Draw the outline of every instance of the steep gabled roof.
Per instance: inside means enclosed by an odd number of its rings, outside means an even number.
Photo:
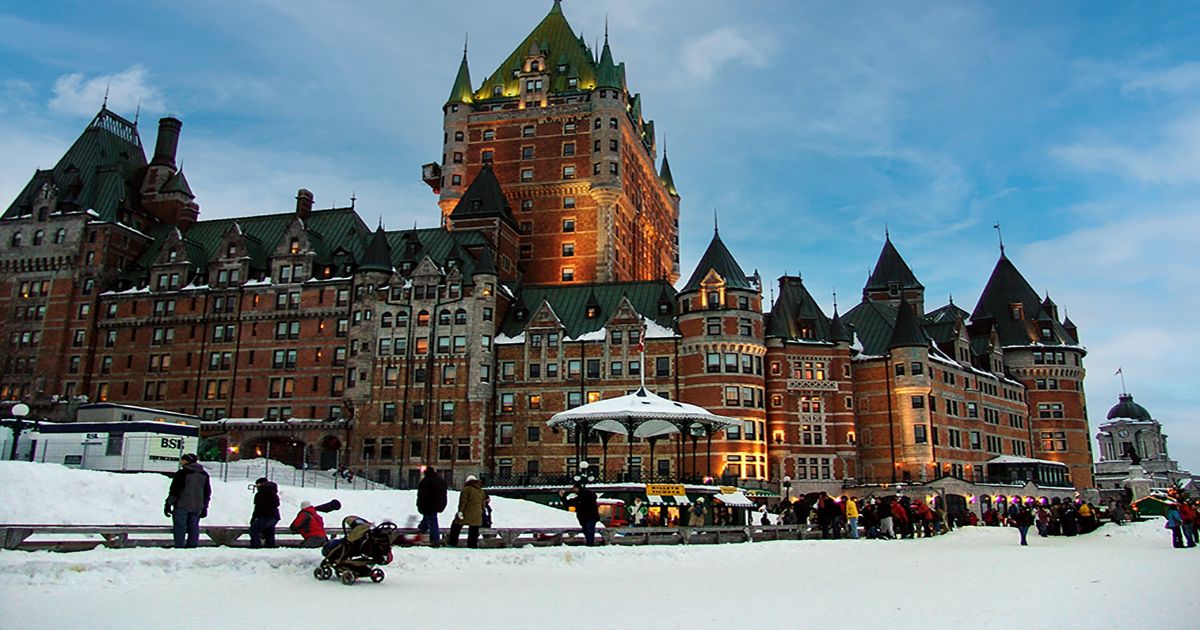
[[[483,167],[467,189],[449,216],[452,221],[476,218],[499,218],[509,223],[514,227],[518,226],[498,180],[490,164]]]
[[[740,266],[721,240],[718,231],[714,230],[713,238],[686,285],[680,292],[685,292],[699,290],[704,279],[710,271],[714,271],[724,279],[727,288],[740,289],[753,289],[752,285]]]
[[[813,341],[834,341],[832,335],[831,322],[807,290],[799,276],[784,276],[779,279],[779,295],[767,318],[766,335],[786,339],[801,339]],[[812,323],[812,334],[805,336],[799,323],[806,320]]]
[[[132,207],[138,198],[138,175],[147,162],[136,125],[103,107],[52,170],[37,171],[1,217],[7,219],[31,214],[33,202],[44,183],[58,187],[61,200],[71,186],[78,186],[78,193],[69,196],[80,211],[94,210],[102,221],[116,221],[120,207]]]
[[[518,80],[513,74],[514,70],[520,70],[531,49],[546,53],[551,93],[567,90],[567,78],[576,77],[579,90],[588,90],[594,88],[596,81],[595,63],[590,52],[582,39],[573,32],[563,13],[559,1],[555,1],[549,13],[494,71],[486,78],[475,94],[475,102],[493,98],[493,86],[500,84],[504,97],[515,97],[520,91]],[[558,70],[560,65],[566,65],[565,73]]]
[[[843,321],[852,326],[865,354],[879,356],[887,355],[897,316],[897,307],[881,302],[865,301],[857,305],[843,316]]]
[[[189,227],[185,234],[186,238],[194,241],[203,248],[205,259],[217,258],[219,246],[227,231],[236,223],[246,240],[251,258],[251,268],[257,270],[267,270],[271,253],[279,246],[281,240],[296,217],[294,211],[276,214],[200,221]],[[304,222],[304,226],[309,235],[310,245],[317,254],[318,263],[331,263],[333,252],[342,249],[349,253],[355,261],[361,261],[370,230],[352,208],[337,208],[313,211]]]
[[[466,50],[464,49],[463,56],[450,94],[446,103],[447,105],[455,103],[466,104],[472,103],[474,99],[473,91],[470,77]]]
[[[670,168],[666,152],[664,151],[659,177],[664,186],[669,194],[674,197],[679,197]]]
[[[564,324],[566,336],[577,338],[583,334],[599,330],[619,307],[622,297],[627,298],[634,309],[640,314],[666,328],[675,329],[672,313],[660,314],[658,310],[659,295],[666,290],[673,296],[674,292],[668,283],[657,281],[610,283],[588,285],[564,286],[545,285],[518,287],[511,287],[518,300],[527,305],[541,304],[545,300]],[[516,308],[510,310],[500,330],[512,338],[522,332],[528,320],[522,321],[515,317]],[[588,301],[599,307],[601,316],[589,319],[585,317]]]
[[[863,291],[882,290],[887,290],[891,282],[899,283],[901,289],[920,289],[924,288],[916,278],[911,269],[890,240],[890,235],[885,238],[885,243],[873,271]]]
[[[427,256],[437,264],[442,266],[460,247],[468,250],[487,247],[487,240],[480,232],[469,230],[452,232],[440,227],[387,232],[387,236],[391,250],[393,265],[399,269],[405,261],[414,265]],[[462,262],[461,272],[466,278],[477,272],[476,262],[468,258]]]

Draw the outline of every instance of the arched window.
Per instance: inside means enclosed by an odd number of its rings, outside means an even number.
[[[424,326],[428,325],[430,316],[426,310],[421,310],[417,316],[417,326]]]
[[[381,316],[381,328],[388,328],[392,327],[393,321],[393,315],[389,312],[384,312]]]
[[[57,244],[61,244],[65,242],[66,231],[65,228],[60,228],[55,232],[54,243]]]
[[[451,321],[451,314],[449,309],[442,309],[439,313],[438,325],[449,325]]]
[[[22,231],[17,231],[12,235],[11,240],[11,247],[20,247],[22,244]]]
[[[467,313],[465,309],[456,309],[454,321],[455,324],[463,325],[467,323]]]
[[[35,232],[33,240],[33,245],[38,246],[42,245],[44,241],[45,231],[40,229]]]

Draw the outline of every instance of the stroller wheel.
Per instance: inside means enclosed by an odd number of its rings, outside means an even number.
[[[385,576],[385,573],[382,569],[376,568],[371,570],[370,574],[370,578],[373,582],[378,583],[384,580]]]
[[[327,580],[331,578],[333,574],[332,569],[327,566],[323,565],[313,570],[314,577],[319,580]]]
[[[354,584],[357,578],[353,572],[348,570],[346,570],[341,572],[340,576],[341,582],[345,585],[350,585]]]

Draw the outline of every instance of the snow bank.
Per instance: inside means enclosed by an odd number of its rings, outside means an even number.
[[[43,524],[169,524],[162,511],[169,484],[169,477],[153,473],[123,474],[72,469],[56,464],[1,461],[0,466],[0,523]],[[300,502],[306,500],[316,504],[337,498],[344,507],[326,518],[328,523],[338,523],[343,516],[354,514],[376,521],[389,519],[405,527],[410,517],[416,517],[416,491],[388,490],[353,490],[280,486],[281,514],[286,524],[298,510]],[[577,521],[572,513],[522,500],[492,497],[494,525],[498,527],[578,527]],[[246,525],[251,514],[253,493],[246,486],[253,480],[221,481],[214,470],[211,481],[213,493],[206,525]],[[441,520],[448,525],[459,495],[451,490],[447,511]]]
[[[789,541],[730,545],[492,550],[401,548],[383,583],[348,586],[312,579],[317,551],[292,549],[98,550],[71,554],[0,552],[0,609],[5,611],[5,628],[89,627],[94,628],[330,627],[358,622],[377,626],[382,619],[396,619],[407,627],[445,627],[609,629],[635,616],[658,616],[693,630],[760,625],[784,618],[807,627],[844,627],[853,618],[889,628],[1020,628],[1145,627],[1146,609],[1137,602],[1153,602],[1154,626],[1190,628],[1198,607],[1190,590],[1200,576],[1199,550],[1171,550],[1168,534],[1159,520],[1117,528],[1108,524],[1095,534],[1071,538],[1032,539],[1030,547],[1019,548],[1015,529],[974,527],[939,538],[898,541]]]

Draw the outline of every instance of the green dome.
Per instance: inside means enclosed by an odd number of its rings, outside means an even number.
[[[1128,419],[1148,421],[1153,420],[1150,414],[1144,407],[1139,404],[1134,402],[1132,395],[1126,393],[1119,396],[1119,403],[1112,407],[1107,414],[1107,419]]]

